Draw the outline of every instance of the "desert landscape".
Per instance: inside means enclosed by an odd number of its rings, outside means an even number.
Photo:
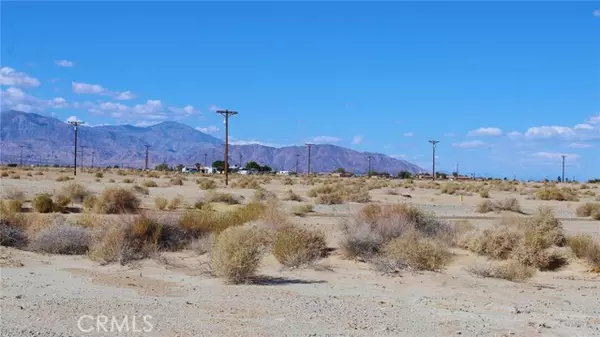
[[[172,171],[108,169],[85,169],[73,177],[72,169],[39,167],[2,167],[1,174],[2,203],[0,225],[2,289],[2,336],[420,336],[598,336],[600,327],[600,183],[525,182],[497,180],[459,182],[367,177],[231,175],[228,187],[222,175],[184,174]]]

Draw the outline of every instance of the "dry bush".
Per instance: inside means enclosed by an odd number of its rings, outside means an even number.
[[[104,176],[105,175],[101,172],[97,172],[94,174],[95,178],[103,178]]]
[[[287,226],[280,229],[276,235],[272,251],[276,259],[285,266],[295,268],[313,263],[318,259],[326,255],[327,247],[325,237],[322,232],[314,231],[293,226]]]
[[[479,213],[487,213],[492,212],[497,210],[496,206],[497,206],[495,202],[487,199],[482,201],[476,206],[476,212]]]
[[[249,203],[249,204],[231,211],[223,212],[217,212],[207,209],[187,211],[180,220],[180,226],[184,229],[189,231],[195,236],[201,236],[212,232],[219,233],[231,226],[239,226],[249,222],[258,220],[263,214],[265,209],[264,205],[257,203]]]
[[[168,206],[167,206],[169,210],[175,210],[180,207],[183,201],[183,197],[181,196],[177,196],[171,200]]]
[[[54,211],[55,207],[54,208],[54,203],[51,195],[46,193],[41,193],[43,194],[37,194],[33,200],[32,201],[32,205],[35,210],[40,213],[50,213]]]
[[[99,213],[108,214],[133,213],[137,212],[141,202],[139,198],[130,190],[122,188],[106,188],[97,200],[95,207],[95,211]]]
[[[9,175],[9,173],[4,171],[3,171],[0,176],[3,177],[8,177]]]
[[[220,192],[212,191],[212,190],[207,193],[206,194],[204,200],[209,203],[214,202],[220,202],[232,205],[239,204],[240,202],[239,198],[229,193]]]
[[[84,209],[89,210],[93,210],[97,201],[97,197],[94,195],[90,195],[92,194],[88,195],[83,199],[83,205]]]
[[[338,192],[333,192],[335,193],[319,194],[315,200],[315,203],[319,204],[330,205],[338,204],[342,204],[344,200],[343,196]]]
[[[396,190],[390,189],[386,191],[386,194],[389,195],[399,195],[399,194]]]
[[[274,199],[270,199],[267,203],[263,205],[262,211],[259,218],[262,225],[267,228],[277,230],[287,226],[289,224],[288,215],[281,211],[279,202]]]
[[[587,203],[579,206],[576,210],[576,215],[579,217],[587,217],[591,216],[596,213],[600,213],[600,203]]]
[[[12,204],[15,200],[9,201],[0,201],[0,222],[10,226],[24,228],[27,223],[25,215],[20,212],[20,209],[17,209],[17,205]]]
[[[536,194],[536,198],[540,200],[546,200],[569,201],[578,201],[577,192],[567,187],[559,188],[550,186],[552,187],[546,187],[537,191]]]
[[[288,186],[290,186],[294,184],[294,180],[293,179],[289,177],[286,177],[282,180],[282,184]]]
[[[205,254],[211,251],[212,244],[213,244],[214,237],[213,233],[208,235],[204,235],[197,238],[191,241],[189,245],[189,248],[198,254],[201,255]]]
[[[551,271],[556,270],[569,263],[565,255],[557,249],[547,248],[542,248],[543,246],[539,242],[533,243],[526,236],[519,247],[513,252],[512,257],[517,261],[526,266],[534,267],[543,271]]]
[[[107,182],[111,183],[115,183],[115,180],[113,179],[109,179],[109,181]]]
[[[56,181],[59,182],[68,181],[72,179],[71,177],[67,176],[60,176],[56,178]]]
[[[261,187],[256,190],[253,197],[254,197],[254,199],[258,201],[262,201],[272,199],[276,199],[277,197],[274,193],[265,189]]]
[[[126,178],[122,180],[123,183],[130,184],[135,182],[135,180],[130,178]]]
[[[535,272],[535,269],[524,265],[517,261],[511,260],[501,264],[485,263],[476,262],[476,263],[466,268],[467,272],[475,276],[487,278],[496,278],[509,280],[515,282],[521,282],[533,276]]]
[[[238,179],[233,182],[232,182],[231,186],[234,188],[255,189],[261,188],[258,178],[246,176]]]
[[[297,216],[303,216],[309,213],[313,212],[313,205],[311,204],[304,204],[302,205],[296,205],[292,210],[292,214],[293,214]]]
[[[137,184],[132,186],[132,191],[141,195],[149,195],[149,193],[150,193],[148,188],[144,186],[137,185]]]
[[[0,246],[12,247],[17,248],[21,248],[25,247],[28,243],[28,239],[22,227],[13,225],[8,221],[4,219],[0,219]]]
[[[21,178],[20,175],[16,174],[14,174],[9,177],[12,179],[19,179]]]
[[[379,253],[383,245],[393,239],[410,232],[415,231],[425,237],[437,238],[450,241],[453,235],[453,230],[451,226],[434,218],[432,214],[425,213],[417,208],[409,205],[382,205],[371,204],[364,207],[360,213],[353,215],[341,224],[343,237],[341,246],[347,258],[360,258],[368,260]]]
[[[210,264],[212,272],[219,277],[225,278],[227,282],[236,284],[251,281],[255,275],[260,266],[262,257],[266,251],[268,246],[268,234],[263,230],[253,227],[238,227],[229,227],[221,233],[215,238],[211,253],[211,259]]]
[[[583,259],[591,265],[595,270],[600,270],[600,242],[596,241],[589,235],[577,235],[575,236],[571,236],[567,238],[567,244],[573,252],[577,258]]]
[[[8,209],[9,212],[19,213],[22,212],[23,208],[23,202],[20,200],[7,200],[5,205]]]
[[[151,180],[146,180],[141,184],[144,186],[148,188],[151,188],[158,187],[158,186],[155,181]]]
[[[160,174],[158,172],[150,171],[148,172],[146,172],[146,176],[150,178],[160,178]]]
[[[446,245],[439,240],[428,237],[423,237],[419,234],[412,232],[393,239],[384,245],[382,252],[384,257],[393,261],[398,265],[404,265],[409,268],[415,270],[423,270],[436,271],[440,270],[449,263],[451,255]]]
[[[453,195],[460,191],[461,189],[461,185],[457,183],[452,182],[448,182],[441,187],[440,192],[443,194],[448,194]]]
[[[43,229],[32,239],[28,247],[31,251],[53,254],[76,255],[84,254],[88,251],[92,237],[90,231],[82,227],[65,224],[55,224],[54,226]]]
[[[217,184],[216,181],[213,180],[208,178],[200,178],[202,179],[198,179],[197,182],[199,186],[200,189],[205,190],[209,190],[217,188]]]
[[[299,195],[295,193],[290,189],[284,194],[283,200],[292,201],[296,201],[300,202],[303,201],[302,197]]]
[[[86,196],[90,194],[89,190],[82,184],[73,182],[63,186],[59,192],[59,195],[69,196],[73,200],[77,200],[78,202],[82,202]]]
[[[176,178],[171,178],[169,181],[170,184],[174,186],[182,186],[183,184],[183,180],[180,178],[178,177],[174,177]]]
[[[483,231],[479,236],[471,238],[471,239],[461,245],[462,247],[470,250],[478,254],[501,260],[508,259],[519,244],[522,237],[521,234],[509,227],[505,226],[497,226]]]
[[[168,200],[165,198],[160,197],[156,197],[154,200],[156,208],[159,210],[165,210],[168,204]]]
[[[67,207],[72,201],[71,197],[63,195],[59,195],[55,198],[54,205],[54,212],[65,212],[67,209]]]
[[[495,212],[505,211],[509,211],[522,214],[523,212],[519,202],[516,198],[507,198],[501,201],[494,201],[486,199],[479,203],[476,208],[476,212],[481,213],[486,213],[494,211]]]
[[[523,219],[520,225],[527,231],[533,232],[533,234],[543,238],[539,240],[544,240],[544,245],[547,247],[554,245],[562,248],[566,243],[566,239],[563,232],[562,223],[556,217],[552,208],[546,207],[539,207],[536,214],[534,216]]]

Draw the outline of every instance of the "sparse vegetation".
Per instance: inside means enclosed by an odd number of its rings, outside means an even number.
[[[590,217],[598,219],[599,216],[600,218],[600,203],[587,203],[580,205],[576,210],[576,215],[579,217]]]
[[[77,200],[79,202],[83,202],[84,198],[90,193],[84,185],[79,183],[71,182],[60,189],[59,195],[61,195],[69,197],[73,200]]]
[[[299,202],[303,201],[302,197],[299,195],[295,193],[290,189],[288,190],[287,190],[283,198],[283,200],[293,201],[297,201]]]
[[[181,178],[177,177],[170,179],[169,183],[174,186],[182,186],[183,184],[183,180]]]
[[[308,230],[294,226],[286,226],[278,231],[276,235],[272,251],[277,260],[286,267],[298,267],[307,265],[312,263],[323,256],[326,252],[327,247],[324,234],[320,232]]]
[[[99,213],[109,214],[132,213],[137,212],[141,202],[139,198],[130,190],[122,188],[106,188],[97,200],[95,207],[95,211]]]
[[[220,202],[232,205],[239,204],[240,202],[239,198],[229,193],[220,192],[212,191],[212,190],[205,194],[205,201],[209,203],[212,202]]]
[[[568,201],[578,201],[577,192],[568,187],[558,188],[553,186],[549,186],[541,189],[536,192],[536,198],[540,200],[547,200]]]
[[[175,210],[180,207],[183,201],[183,197],[179,196],[177,196],[171,200],[168,206],[168,209],[171,210]]]
[[[303,216],[307,214],[308,213],[313,212],[313,205],[311,204],[304,204],[300,205],[297,205],[293,207],[292,212],[294,215],[299,216]]]
[[[466,271],[475,276],[487,278],[495,278],[504,279],[515,282],[522,282],[532,277],[535,273],[535,269],[524,265],[517,261],[512,260],[499,264],[495,264],[490,262],[484,263],[476,263],[466,268]]]
[[[384,245],[382,253],[383,257],[392,261],[399,266],[404,265],[410,269],[419,270],[424,270],[437,271],[442,269],[450,260],[451,255],[445,245],[439,240],[427,237],[422,237],[414,231],[393,239]]]
[[[575,256],[586,261],[595,270],[600,272],[600,243],[589,235],[575,235],[567,238],[567,245],[573,252]]]
[[[103,178],[104,176],[105,175],[101,172],[96,172],[94,175],[95,178]]]
[[[137,184],[132,186],[132,190],[136,193],[143,195],[149,195],[149,190],[147,187],[138,185]]]
[[[159,210],[165,210],[169,202],[166,198],[158,197],[157,196],[154,200],[156,208]]]
[[[125,178],[124,180],[123,178],[123,183],[129,184],[134,183],[135,180],[130,178]]]
[[[35,210],[40,213],[50,213],[54,211],[55,207],[54,208],[54,203],[51,195],[46,193],[44,193],[36,195],[32,202],[32,205]]]
[[[56,178],[56,181],[59,182],[68,181],[72,179],[71,177],[67,176],[60,176]]]
[[[77,226],[66,224],[56,224],[56,225],[43,229],[35,235],[29,246],[32,251],[54,254],[77,255],[85,254],[88,250],[91,242],[91,233],[87,229]]]
[[[476,208],[476,212],[481,213],[496,212],[505,211],[509,211],[522,214],[523,212],[519,202],[516,198],[507,198],[501,201],[494,201],[487,199],[484,200],[479,203]]]
[[[158,186],[155,181],[151,180],[146,180],[141,184],[144,186],[148,188],[151,188],[158,187]]]
[[[197,180],[197,184],[198,183],[200,189],[205,190],[209,190],[217,188],[217,184],[215,180],[207,178],[201,178]]]

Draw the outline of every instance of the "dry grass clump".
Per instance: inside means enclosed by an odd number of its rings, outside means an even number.
[[[255,200],[262,201],[272,199],[276,199],[277,197],[274,193],[265,189],[261,187],[261,188],[256,189],[256,190],[253,196]]]
[[[590,264],[593,269],[600,272],[600,242],[596,240],[589,235],[575,235],[567,238],[567,246],[572,250],[576,257],[583,259]]]
[[[445,183],[440,189],[440,192],[443,194],[448,194],[453,195],[455,194],[462,189],[460,184],[453,182],[447,182],[449,183]]]
[[[135,180],[130,178],[126,178],[122,180],[123,183],[130,184],[135,182]]]
[[[343,237],[341,246],[345,256],[349,258],[357,258],[369,261],[381,256],[388,259],[393,258],[392,254],[387,257],[383,249],[388,243],[397,238],[402,238],[390,247],[402,244],[412,244],[411,249],[420,250],[433,249],[429,239],[439,241],[439,246],[444,247],[446,242],[450,243],[453,231],[451,226],[436,219],[430,214],[425,213],[417,208],[407,205],[379,205],[371,204],[364,207],[361,212],[350,217],[342,226]],[[405,255],[405,265],[411,264],[416,268],[424,265],[413,261],[409,261],[409,255]],[[394,248],[388,248],[389,255],[393,253],[402,254]],[[437,259],[439,255],[432,255],[432,259]],[[433,266],[438,262],[432,262]],[[401,254],[396,256],[400,258]]]
[[[505,211],[509,211],[522,214],[523,212],[519,202],[516,198],[507,198],[501,201],[494,201],[486,199],[479,203],[476,207],[476,212],[481,213],[496,212]]]
[[[145,187],[150,188],[158,187],[157,183],[155,181],[151,180],[146,180],[141,184]]]
[[[217,183],[213,179],[205,178],[200,178],[202,179],[198,179],[197,182],[199,186],[200,189],[205,190],[209,190],[217,188]]]
[[[67,176],[60,176],[56,178],[56,181],[59,182],[68,181],[72,179],[71,177]]]
[[[293,226],[286,226],[277,231],[272,251],[276,259],[282,264],[287,267],[295,268],[308,265],[314,262],[325,255],[327,251],[327,247],[325,237],[322,232],[314,231]]]
[[[414,232],[393,239],[386,244],[383,248],[382,254],[384,258],[393,261],[394,264],[398,266],[404,265],[410,269],[419,270],[425,270],[436,271],[440,270],[450,262],[451,255],[447,247],[442,241],[427,237],[424,237]]]
[[[108,214],[133,213],[137,212],[141,202],[139,198],[130,190],[122,188],[106,188],[97,200],[95,207],[95,211],[99,213]]]
[[[183,180],[180,178],[178,177],[174,177],[176,178],[171,178],[169,181],[170,184],[174,186],[182,186],[183,184]]]
[[[35,235],[28,247],[31,251],[53,254],[76,255],[85,254],[88,250],[91,243],[92,236],[89,230],[82,227],[65,224],[55,224],[54,226],[43,229]]]
[[[18,227],[22,228],[26,226],[27,223],[24,214],[21,213],[21,207],[20,201],[16,200],[12,200],[8,201],[0,200],[0,222],[1,222],[10,226]]]
[[[94,175],[95,178],[103,178],[104,176],[105,175],[101,172],[96,172]]]
[[[297,216],[304,216],[308,213],[313,212],[313,205],[311,204],[303,204],[301,205],[296,205],[292,210],[292,214],[293,214]]]
[[[240,202],[239,198],[229,193],[220,192],[212,191],[212,190],[207,193],[206,194],[204,200],[209,203],[214,202],[219,202],[228,204],[232,205],[239,204]]]
[[[268,247],[268,235],[266,231],[253,227],[230,227],[225,230],[216,237],[211,252],[211,259],[210,264],[212,272],[217,276],[225,278],[227,282],[237,284],[251,281],[255,275],[260,266],[261,260]]]
[[[588,217],[590,216],[594,218],[599,219],[600,215],[600,203],[585,203],[587,204],[580,205],[576,210],[576,215],[579,217]]]
[[[536,192],[536,198],[540,200],[546,200],[569,201],[577,201],[579,200],[577,196],[577,191],[567,187],[558,188],[556,187],[550,186],[541,189]]]
[[[335,193],[330,193],[322,194],[318,195],[316,199],[315,198],[315,203],[320,204],[328,205],[341,204],[344,202],[344,198],[341,193],[333,192]]]
[[[466,271],[473,275],[486,278],[495,278],[504,279],[515,282],[522,282],[532,277],[535,273],[535,269],[527,266],[515,260],[510,260],[500,264],[486,263],[476,263],[466,268]]]
[[[183,197],[181,196],[177,196],[171,200],[168,206],[167,206],[169,210],[175,210],[180,207],[183,202]]]
[[[0,219],[0,246],[19,248],[25,247],[28,243],[28,239],[23,228],[11,223],[5,219]]]
[[[159,210],[165,210],[169,203],[167,199],[165,198],[160,197],[156,197],[154,200],[156,208]]]
[[[92,194],[88,195],[83,199],[83,206],[85,210],[93,210],[97,201],[97,197],[94,195],[90,195]]]
[[[157,172],[151,171],[147,171],[145,175],[150,178],[160,178],[160,174]]]
[[[132,191],[134,191],[136,193],[143,195],[149,195],[149,193],[150,193],[148,188],[144,186],[141,186],[136,184],[132,186]]]
[[[33,200],[32,201],[32,205],[35,210],[40,213],[49,213],[54,212],[55,208],[53,200],[51,195],[46,193],[41,193],[43,194],[37,194]]]
[[[282,179],[282,184],[288,186],[294,185],[294,181],[293,179],[289,177],[284,177],[286,178]]]
[[[9,177],[9,173],[5,171],[3,171],[0,175],[0,176],[4,178],[5,177]]]
[[[244,176],[235,180],[231,185],[234,188],[252,189],[256,189],[261,188],[260,183],[258,178],[248,176]]]
[[[64,186],[63,186],[59,192],[59,195],[69,196],[74,201],[82,202],[86,196],[90,194],[89,190],[82,184],[78,183],[72,182]]]
[[[348,184],[335,183],[331,184],[326,184],[310,189],[307,194],[310,197],[316,197],[315,203],[329,205],[336,204],[340,204],[345,201],[349,202],[366,203],[372,201],[368,192],[370,189],[362,184]]]
[[[200,236],[211,233],[219,233],[229,227],[242,225],[249,222],[258,220],[264,214],[265,206],[259,203],[248,203],[250,204],[225,212],[216,212],[210,209],[192,210],[185,212],[180,221],[180,226],[184,229],[189,231],[195,236]]]
[[[295,201],[299,202],[303,201],[302,197],[294,192],[290,189],[286,191],[286,192],[284,195],[283,200],[291,201]]]

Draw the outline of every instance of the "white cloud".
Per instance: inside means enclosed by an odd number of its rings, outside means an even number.
[[[67,60],[59,60],[55,61],[55,64],[60,67],[72,67],[74,66],[74,62]]]
[[[407,155],[403,154],[393,154],[395,155],[390,155],[390,157],[397,159],[402,159],[402,160],[407,158]]]
[[[196,128],[197,130],[207,134],[211,134],[216,133],[219,131],[219,128],[215,126],[211,125],[212,126],[204,127],[198,127]]]
[[[574,161],[578,159],[580,155],[574,154],[563,153],[553,152],[537,152],[532,154],[533,156],[555,160],[562,159],[563,154],[567,157],[564,159]]]
[[[66,99],[62,97],[57,97],[48,101],[49,106],[53,108],[66,108],[68,107],[68,103]]]
[[[278,148],[286,146],[281,144],[266,142],[255,140],[239,140],[234,138],[230,136],[229,139],[229,144],[232,145],[259,145]]]
[[[472,140],[474,141],[467,141],[455,143],[452,144],[453,147],[464,148],[474,148],[485,147],[489,146],[489,144],[482,141],[476,140]]]
[[[416,134],[413,132],[407,132],[402,135],[405,137],[412,137]]]
[[[525,136],[531,138],[541,138],[564,137],[575,136],[575,131],[569,127],[559,126],[541,126],[539,127],[534,127],[530,128],[525,132]]]
[[[342,139],[332,136],[315,136],[317,137],[312,137],[312,138],[308,140],[308,143],[322,144],[331,143],[336,143],[340,141]]]
[[[146,127],[154,125],[159,123],[161,122],[151,121],[139,121],[134,124],[134,126],[139,127]]]
[[[593,11],[593,15],[597,17],[600,17],[600,9],[597,9]]]
[[[216,105],[212,105],[207,108],[211,111],[216,112],[218,110],[219,110],[221,109],[216,106]]]
[[[24,92],[20,88],[10,87],[5,90],[0,91],[0,101],[2,109],[12,109],[25,112],[40,112],[49,108],[65,108],[69,106],[68,102],[62,97],[46,100],[35,97]]]
[[[73,105],[78,108],[87,108],[89,112],[101,115],[109,115],[112,117],[121,119],[124,122],[138,122],[140,118],[152,120],[156,120],[179,119],[187,116],[200,114],[200,112],[190,105],[188,105],[182,108],[178,107],[169,107],[159,100],[148,100],[144,103],[140,104],[136,104],[132,106],[116,102],[99,102],[101,103],[88,102],[80,103]]]
[[[599,114],[595,116],[592,116],[588,121],[588,123],[593,124],[600,124],[600,114]]]
[[[72,82],[72,91],[77,94],[103,94],[105,95],[110,93],[108,90],[97,84],[90,84],[79,82]]]
[[[118,100],[130,100],[134,98],[135,98],[135,96],[132,92],[128,90],[129,91],[119,92],[115,94],[115,99]]]
[[[15,70],[9,67],[2,67],[0,70],[0,85],[10,86],[15,87],[37,87],[41,84],[39,80],[24,73],[15,71]]]
[[[593,126],[583,123],[585,124],[579,124],[575,125],[574,129],[578,129],[589,130],[593,129]]]
[[[578,148],[582,149],[585,148],[589,148],[593,146],[591,144],[581,143],[572,143],[568,145],[570,146],[568,147],[573,148]]]
[[[501,129],[493,127],[483,127],[478,129],[469,131],[467,134],[469,136],[499,136],[503,133]]]
[[[522,136],[522,134],[516,131],[514,131],[509,133],[508,132],[507,137],[512,138],[517,138]]]
[[[76,117],[78,116],[71,116],[67,118],[65,122],[70,122],[81,121]]]
[[[364,139],[363,140],[363,136],[359,135],[355,135],[357,136],[354,136],[351,142],[351,144],[353,144],[357,145],[362,143]]]

